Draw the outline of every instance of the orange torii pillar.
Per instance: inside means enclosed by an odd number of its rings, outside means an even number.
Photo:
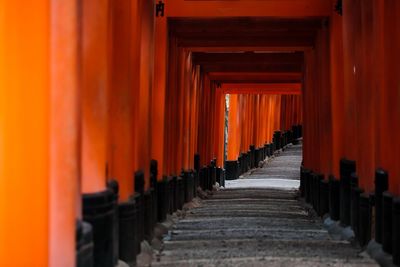
[[[51,103],[50,116],[50,171],[49,204],[50,211],[49,232],[49,260],[48,265],[52,267],[63,267],[74,266],[76,262],[75,252],[76,248],[75,234],[76,230],[76,218],[81,219],[80,175],[80,137],[79,114],[78,65],[78,9],[77,2],[65,0],[51,2],[51,59],[51,92],[50,99]],[[29,266],[35,266],[32,262]]]
[[[359,2],[344,3],[343,7],[349,10],[343,14],[344,77],[345,105],[345,126],[344,130],[345,142],[345,147],[344,156],[356,162],[360,186],[368,190],[373,189],[373,179],[375,167],[375,136],[374,134],[376,110],[370,108],[376,103],[375,91],[378,89],[373,87],[376,82],[374,80],[376,76],[371,74],[375,71],[375,67],[369,70],[371,62],[366,62],[369,53],[374,51],[370,46],[369,42],[375,42],[376,38],[368,39],[370,34],[374,34],[372,26],[373,20],[364,16],[371,16],[363,12],[366,11],[371,14],[372,10],[371,2]]]
[[[227,147],[228,145],[227,154],[227,160],[231,161],[236,160],[241,151],[240,148],[240,137],[239,139],[240,133],[240,116],[238,111],[239,105],[238,101],[239,97],[235,94],[231,94],[229,97],[229,102],[228,125],[228,140]]]
[[[114,231],[115,223],[114,219],[115,209],[115,192],[106,189],[106,171],[108,131],[108,119],[109,67],[109,52],[111,39],[109,37],[110,8],[108,0],[95,1],[91,0],[86,0],[82,2],[81,33],[81,57],[80,61],[81,71],[80,83],[81,89],[81,134],[82,138],[81,165],[81,178],[83,198],[83,220],[91,224],[92,228],[94,244],[93,256],[94,266],[104,265],[111,266],[115,263],[115,247],[116,243]],[[106,242],[98,242],[98,240],[106,240]]]
[[[343,17],[333,11],[331,16],[330,33],[330,59],[331,65],[330,67],[331,71],[330,75],[332,103],[332,173],[335,177],[339,177],[340,173],[339,168],[339,160],[345,156],[345,140],[344,136],[345,126],[344,119],[346,111],[343,107],[345,103],[344,93],[345,95],[344,85],[343,62],[344,58],[343,53]]]
[[[167,62],[168,62],[167,57],[167,19],[165,15],[164,17],[158,16],[155,21],[155,43],[154,58],[157,59],[154,63],[154,78],[151,96],[151,102],[156,104],[151,105],[151,124],[153,125],[152,130],[150,133],[151,137],[151,157],[158,161],[158,169],[160,174],[159,179],[166,173],[165,168],[164,156],[165,144],[164,131],[165,133],[166,110],[166,106]],[[165,12],[167,12],[169,5],[165,5]]]
[[[136,70],[139,74],[137,81],[139,81],[138,88],[136,82],[133,87],[135,103],[134,120],[134,170],[142,170],[145,177],[145,183],[144,190],[150,189],[150,170],[151,148],[151,141],[150,143],[152,129],[150,113],[151,109],[151,94],[154,75],[154,56],[155,46],[154,39],[155,7],[153,1],[143,0],[139,0],[134,5],[131,1],[131,5],[134,6],[133,10],[137,10],[131,14],[134,22],[133,28],[133,32],[139,39],[137,43],[131,43],[133,56],[135,63],[138,62],[138,69],[135,65],[131,70],[134,75]],[[158,103],[152,103],[155,105]]]
[[[108,121],[108,148],[107,171],[108,185],[116,191],[118,200],[118,218],[119,222],[118,230],[113,234],[118,238],[118,242],[114,249],[114,256],[131,265],[135,264],[138,242],[134,239],[137,235],[134,225],[138,223],[136,211],[138,207],[137,202],[131,201],[130,197],[137,197],[137,195],[133,195],[135,189],[134,185],[134,155],[133,151],[134,131],[134,122],[133,117],[135,105],[134,100],[134,89],[133,82],[138,73],[132,73],[132,68],[139,64],[133,60],[132,51],[137,47],[136,42],[130,41],[137,38],[137,29],[132,30],[137,23],[132,17],[136,15],[137,7],[128,0],[119,0],[110,2],[112,26],[111,33],[111,50],[110,75]],[[135,233],[133,238],[131,233]]]
[[[116,1],[112,3],[112,43],[111,70],[109,100],[109,142],[107,168],[108,174],[108,178],[112,178],[117,180],[119,184],[119,196],[122,201],[126,201],[133,192],[134,188],[133,177],[133,130],[133,89],[131,81],[132,74],[130,72],[130,67],[133,63],[130,56],[130,52],[131,48],[130,43],[131,26],[130,22],[131,18],[131,5],[129,0],[123,0],[121,1]]]
[[[373,72],[377,77],[380,90],[378,111],[377,130],[377,159],[378,157],[377,167],[383,168],[388,171],[388,188],[381,188],[381,190],[388,189],[389,193],[381,194],[382,204],[382,210],[387,210],[391,211],[392,217],[390,222],[387,215],[382,212],[381,224],[375,223],[375,239],[377,239],[376,233],[381,232],[382,247],[384,251],[393,255],[393,264],[400,265],[400,254],[399,252],[400,244],[398,236],[400,223],[399,216],[400,170],[398,159],[398,152],[400,148],[400,141],[397,137],[400,127],[399,74],[400,68],[399,55],[400,38],[398,31],[400,24],[400,5],[399,1],[389,0],[385,1],[373,2],[374,8],[375,21],[374,29],[378,28],[378,41],[383,39],[383,43],[375,44],[381,60],[377,62],[378,67],[384,65],[377,73],[375,68]],[[382,183],[383,178],[380,174],[380,179],[375,178],[375,196],[378,195],[378,185]]]
[[[301,112],[301,104],[300,106],[301,96],[299,95],[282,95],[281,116],[281,126],[282,130],[289,130],[291,129],[293,125],[297,125],[301,124],[300,116]]]
[[[216,166],[223,166],[224,158],[224,153],[225,143],[224,139],[225,121],[225,94],[223,94],[221,90],[216,89],[215,92],[214,121],[213,126],[213,157],[216,158]]]
[[[305,74],[303,96],[304,135],[303,140],[303,150],[304,166],[313,171],[328,176],[331,172],[331,157],[332,153],[331,134],[331,102],[329,82],[329,65],[327,65],[325,59],[329,56],[328,43],[328,34],[326,25],[322,24],[322,29],[318,31],[316,42],[316,47],[314,50],[305,52]]]
[[[241,95],[229,94],[230,100],[228,128],[228,157],[225,165],[227,170],[227,179],[235,179],[237,172],[245,172],[251,167],[256,166],[255,162],[262,159],[264,148],[267,142],[272,139],[272,134],[274,130],[280,130],[280,124],[282,119],[281,102],[282,95],[265,95],[253,94]],[[287,112],[291,114],[301,112],[299,104],[295,111],[290,109]],[[241,168],[237,171],[237,164],[236,160],[239,160]],[[270,131],[269,135],[266,131]],[[252,145],[249,152],[250,145]],[[289,116],[294,117],[294,115]]]
[[[250,145],[254,145],[256,147],[263,148],[266,142],[268,142],[268,137],[272,137],[272,132],[268,135],[265,133],[270,129],[278,130],[281,119],[281,113],[280,104],[281,96],[252,94],[240,95],[230,94],[230,101],[228,127],[228,161],[228,165],[235,164],[230,161],[235,161],[239,156],[239,160],[242,160],[240,153],[243,153],[242,157],[247,157],[248,150]]]
[[[76,49],[77,45],[76,16],[76,4],[69,1],[38,1],[21,4],[14,1],[1,1],[0,6],[2,13],[0,20],[0,133],[0,196],[2,205],[0,207],[0,254],[1,264],[5,266],[73,266],[75,262],[75,220],[78,206],[76,201],[78,164],[77,153],[78,146],[77,121],[77,96]],[[25,224],[28,217],[29,227]]]
[[[380,37],[384,37],[383,47],[378,46],[378,49],[383,57],[384,67],[384,73],[378,72],[383,90],[380,90],[380,103],[379,112],[378,137],[379,146],[378,155],[379,162],[377,167],[381,167],[389,171],[389,188],[392,193],[396,194],[400,194],[400,169],[397,154],[400,149],[400,140],[397,138],[390,138],[391,133],[396,133],[400,131],[400,102],[398,97],[399,87],[399,78],[398,74],[400,70],[400,63],[398,59],[400,54],[399,48],[400,42],[400,37],[397,30],[400,26],[400,2],[392,0],[388,0],[376,5],[384,5],[377,10],[383,9],[378,18],[384,30],[380,32]],[[382,65],[382,61],[377,63]]]

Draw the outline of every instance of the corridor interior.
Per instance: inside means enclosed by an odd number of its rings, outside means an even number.
[[[42,0],[28,1],[0,0],[0,267],[55,267],[212,266],[335,266],[400,265],[400,168],[398,153],[400,149],[400,42],[400,0]]]
[[[301,266],[379,266],[366,255],[360,254],[360,249],[349,242],[329,233],[327,228],[315,212],[310,212],[310,207],[303,202],[299,201],[300,167],[302,159],[301,144],[293,145],[291,144],[268,158],[262,160],[262,167],[251,170],[236,180],[226,181],[226,188],[220,188],[201,200],[190,203],[162,225],[170,229],[163,239],[163,245],[154,249],[151,260],[140,255],[138,262],[139,266],[157,266]]]

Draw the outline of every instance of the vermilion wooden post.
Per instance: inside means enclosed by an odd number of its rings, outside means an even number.
[[[328,22],[322,21],[321,26],[318,32],[316,40],[316,57],[317,83],[315,89],[316,98],[315,101],[317,100],[315,114],[316,112],[318,138],[319,142],[320,158],[319,167],[315,170],[321,173],[327,175],[331,173],[332,153],[332,122],[331,99],[330,87],[329,50],[329,31],[327,23]]]
[[[87,193],[93,193],[105,190],[106,180],[106,164],[107,136],[108,126],[107,122],[108,80],[108,57],[109,5],[108,0],[95,1],[91,0],[87,0],[82,2],[82,35],[81,40],[82,42],[81,49],[82,58],[80,63],[82,71],[81,76],[81,82],[82,98],[81,102],[82,116],[82,175],[82,192]]]
[[[360,25],[359,15],[356,15],[359,11],[357,7],[360,0],[354,1],[343,1],[343,10],[346,10],[347,15],[343,16],[343,51],[344,93],[343,95],[344,99],[344,115],[343,119],[344,125],[343,131],[345,156],[350,159],[357,159],[357,150],[358,136],[356,127],[357,123],[357,105],[355,93],[356,83],[356,75],[359,75],[359,64],[356,60],[357,48],[356,43],[361,40],[358,40]]]
[[[152,86],[154,69],[154,49],[155,45],[154,40],[154,35],[155,7],[153,1],[141,0],[139,3],[139,10],[138,14],[141,19],[138,33],[140,37],[140,51],[139,49],[140,60],[138,97],[136,102],[137,106],[137,112],[135,118],[136,121],[134,130],[135,132],[136,143],[134,154],[137,164],[136,169],[142,169],[145,175],[145,189],[148,189],[150,185],[149,180],[150,150],[151,152],[150,134],[152,130],[152,126],[150,122],[150,112],[151,94],[150,94]]]
[[[330,60],[331,64],[330,68],[331,72],[331,76],[330,83],[331,81],[332,111],[332,173],[335,177],[339,177],[339,162],[342,157],[344,157],[345,150],[343,134],[345,125],[343,119],[345,115],[345,110],[343,106],[345,102],[344,96],[343,64],[343,35],[342,31],[343,19],[340,15],[333,11],[332,11],[330,27]],[[332,7],[336,4],[334,0]]]
[[[217,90],[216,94],[217,108],[217,115],[216,113],[217,118],[216,122],[217,134],[217,139],[216,143],[217,145],[217,149],[215,153],[215,157],[217,158],[217,166],[223,166],[224,160],[224,151],[225,147],[224,143],[224,139],[225,133],[224,135],[225,127],[225,96],[222,92],[221,90]]]
[[[132,194],[134,189],[133,176],[134,171],[133,166],[133,120],[132,116],[134,107],[133,94],[131,67],[133,63],[130,56],[131,48],[130,36],[131,32],[131,0],[119,0],[112,3],[112,43],[111,70],[109,100],[110,105],[109,110],[109,141],[108,178],[115,178],[119,183],[119,195],[121,200],[124,201]]]
[[[239,110],[239,106],[238,95],[233,94],[229,96],[229,104],[228,127],[228,143],[227,160],[236,160],[240,152],[241,152],[240,147],[240,138],[239,140],[240,132],[240,125]]]
[[[381,123],[380,131],[381,151],[380,155],[382,166],[388,169],[389,175],[389,188],[394,193],[400,193],[400,181],[398,178],[400,174],[400,167],[397,158],[393,153],[400,150],[400,141],[395,138],[387,137],[393,133],[398,132],[400,128],[399,117],[400,119],[400,108],[398,95],[399,91],[399,78],[398,74],[400,70],[400,63],[398,59],[400,54],[399,50],[400,38],[396,30],[400,25],[400,2],[392,0],[388,0],[384,2],[384,30],[383,34],[384,36],[383,59],[384,63],[383,84],[383,90],[380,91],[381,95],[380,119]]]
[[[317,168],[319,165],[319,144],[315,129],[317,122],[315,109],[316,101],[314,100],[317,93],[314,86],[315,63],[315,54],[311,51],[305,51],[305,59],[304,82],[303,87],[304,89],[303,94],[304,120],[304,124],[303,131],[304,129],[303,146],[303,157],[304,167],[319,171]]]
[[[49,136],[50,122],[50,85],[51,56],[50,33],[51,28],[50,17],[50,1],[27,2],[23,4],[10,0],[0,1],[1,14],[0,19],[0,150],[0,252],[1,264],[5,266],[48,266],[49,260],[49,206],[50,152]],[[66,251],[67,255],[73,256],[71,251]],[[71,245],[69,238],[67,247]]]
[[[49,139],[50,147],[49,194],[49,210],[50,214],[49,227],[49,267],[69,267],[75,265],[75,250],[76,246],[75,237],[76,218],[81,218],[80,175],[80,164],[79,103],[78,76],[78,7],[76,1],[63,0],[61,1],[51,1],[51,18],[50,61],[50,84],[51,88],[50,99],[50,135]],[[29,266],[36,266],[32,262]],[[5,258],[0,256],[1,260]]]
[[[360,185],[367,190],[374,190],[374,176],[376,168],[376,143],[377,123],[376,119],[379,108],[379,90],[378,81],[379,77],[376,71],[376,61],[379,55],[375,48],[375,44],[378,36],[377,19],[374,15],[376,3],[376,1],[360,1],[361,36],[359,49],[361,50],[360,59],[359,85],[356,87],[357,91],[357,99],[359,103],[357,106],[358,110],[359,123],[358,130],[360,133],[359,145],[357,159],[357,170],[360,180]],[[371,109],[371,106],[375,106],[377,109]]]
[[[164,151],[165,147],[164,136],[164,127],[166,118],[165,111],[166,87],[167,64],[168,60],[167,55],[167,20],[166,16],[162,17],[158,16],[155,20],[155,47],[154,58],[156,59],[154,63],[154,80],[152,89],[151,122],[153,126],[151,133],[151,157],[157,160],[160,174],[165,174],[164,170],[165,166],[164,161]],[[165,13],[168,14],[168,9],[169,5],[165,5]],[[159,179],[161,179],[163,175],[158,175]]]

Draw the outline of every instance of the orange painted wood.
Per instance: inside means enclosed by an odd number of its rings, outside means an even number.
[[[379,157],[381,166],[389,171],[389,190],[396,194],[400,193],[400,168],[397,155],[400,147],[400,142],[395,138],[388,137],[399,130],[400,111],[398,94],[399,92],[399,78],[398,74],[400,69],[399,54],[400,37],[396,30],[400,25],[400,4],[398,1],[386,0],[383,6],[383,14],[380,14],[380,19],[383,19],[383,32],[380,33],[384,40],[382,49],[383,65],[384,63],[383,73],[380,71],[382,88],[380,100],[379,135],[380,150]]]
[[[68,267],[76,265],[75,254],[76,219],[81,217],[80,174],[80,152],[79,101],[80,93],[78,89],[78,17],[77,13],[78,9],[77,2],[65,0],[51,2],[51,26],[50,53],[51,63],[49,72],[51,89],[50,98],[50,135],[48,140],[50,147],[49,192],[49,259],[48,266],[55,267]],[[2,260],[2,264],[9,266]],[[35,266],[31,262],[30,266]]]
[[[236,160],[238,156],[240,153],[240,138],[239,140],[240,132],[240,117],[238,108],[239,108],[239,96],[234,94],[229,96],[229,100],[228,131],[228,139],[227,146],[228,144],[227,155],[227,160]]]
[[[223,83],[222,86],[222,90],[224,94],[257,94],[255,95],[264,94],[291,94],[289,95],[297,94],[301,94],[301,83]]]
[[[49,258],[49,211],[50,147],[49,143],[51,84],[50,78],[51,58],[50,31],[52,27],[50,23],[50,1],[25,2],[22,6],[20,2],[4,0],[0,2],[0,125],[0,252],[1,266],[48,266]]]
[[[107,136],[108,128],[107,117],[107,109],[109,77],[108,72],[109,32],[109,4],[108,0],[93,1],[93,0],[82,1],[82,35],[81,39],[82,43],[81,48],[81,83],[82,97],[81,101],[82,119],[82,153],[81,162],[82,170],[81,174],[82,180],[82,192],[87,193],[93,193],[105,190],[106,176],[106,170]]]
[[[329,62],[329,48],[327,23],[321,22],[321,28],[316,37],[316,42],[315,49],[305,52],[305,64],[303,98],[304,116],[303,153],[304,163],[305,167],[317,172],[321,173],[327,176],[332,172],[332,167],[331,163],[332,159],[332,145],[331,141],[332,125],[331,95],[330,90],[330,75]]]
[[[141,0],[138,3],[137,15],[140,20],[138,31],[139,41],[140,46],[139,53],[139,82],[138,93],[134,97],[137,110],[134,114],[135,121],[134,126],[135,136],[136,142],[134,142],[134,154],[136,165],[134,165],[135,170],[139,169],[143,170],[145,177],[145,189],[148,189],[150,185],[149,180],[149,173],[151,154],[151,148],[150,135],[152,128],[150,117],[151,93],[151,89],[153,85],[154,73],[154,52],[155,48],[154,37],[154,24],[155,16],[154,12],[155,6],[153,1]]]
[[[110,87],[109,98],[109,141],[108,178],[116,179],[119,183],[119,194],[121,201],[126,201],[133,192],[134,187],[133,178],[134,169],[133,166],[133,115],[133,109],[135,105],[133,98],[133,91],[131,69],[132,64],[130,55],[131,49],[130,35],[131,33],[131,1],[127,0],[118,0],[112,2],[112,46]]]
[[[154,61],[154,81],[152,89],[152,103],[157,103],[152,105],[151,106],[151,122],[153,126],[151,133],[151,158],[158,160],[159,176],[160,180],[165,172],[164,171],[164,152],[165,116],[166,88],[167,64],[168,60],[167,55],[167,21],[166,17],[158,17],[155,21],[155,58],[159,60]]]
[[[345,110],[343,107],[345,102],[344,93],[343,55],[343,18],[335,12],[332,12],[330,28],[330,46],[331,78],[330,80],[331,84],[332,104],[332,173],[335,177],[339,177],[340,173],[339,166],[340,159],[344,157],[345,153],[345,146],[344,129],[345,125],[343,119],[345,115]],[[331,5],[334,6],[335,2]]]
[[[228,160],[236,160],[241,152],[247,152],[250,145],[261,146],[272,141],[272,135],[275,130],[290,130],[292,125],[302,123],[302,108],[300,104],[301,97],[297,95],[287,95],[283,96],[279,95],[263,94],[229,94],[230,100],[228,126]],[[291,105],[286,104],[291,102]]]
[[[302,82],[302,72],[296,73],[277,73],[255,72],[210,72],[208,74],[211,80],[218,82],[222,84],[227,83],[236,83],[234,84],[241,83],[298,83]]]
[[[329,1],[311,0],[302,0],[290,1],[290,3],[280,1],[280,0],[267,1],[249,0],[236,1],[235,3],[228,3],[224,1],[194,0],[190,1],[182,0],[170,0],[167,5],[166,15],[173,17],[242,17],[247,16],[262,17],[266,16],[271,17],[299,17],[322,16],[329,16],[331,9]]]

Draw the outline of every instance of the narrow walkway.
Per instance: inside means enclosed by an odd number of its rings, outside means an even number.
[[[320,220],[307,212],[302,203],[297,200],[297,190],[285,187],[285,181],[298,181],[301,158],[301,144],[289,148],[260,169],[255,170],[252,174],[229,184],[227,188],[216,193],[209,199],[201,201],[201,206],[187,211],[186,217],[178,221],[164,242],[164,247],[153,261],[152,266],[308,266],[376,266],[372,260],[359,256],[359,250],[347,242],[331,239]],[[263,186],[259,183],[249,189],[247,179],[265,181],[269,179],[276,182],[274,186]],[[246,188],[239,188],[242,184]],[[279,189],[280,186],[287,189]]]

